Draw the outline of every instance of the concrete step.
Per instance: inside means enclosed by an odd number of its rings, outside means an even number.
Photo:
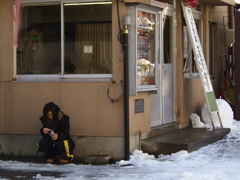
[[[90,155],[92,156],[88,156],[84,158],[84,162],[88,164],[111,164],[112,162],[112,156],[110,155]]]
[[[189,127],[183,129],[177,130],[173,132],[145,139],[141,141],[141,148],[143,152],[157,156],[161,154],[170,154],[175,153],[181,150],[185,150],[189,152],[195,151],[196,150],[202,147],[220,140],[224,138],[230,131],[230,129],[228,128],[224,128],[213,130],[208,130],[204,128],[193,128]]]

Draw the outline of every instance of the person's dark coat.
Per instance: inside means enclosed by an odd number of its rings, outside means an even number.
[[[43,128],[48,128],[53,130],[54,132],[54,133],[58,134],[58,137],[57,142],[58,140],[61,141],[68,140],[69,142],[70,147],[72,150],[75,146],[75,145],[69,134],[70,128],[69,116],[60,111],[59,110],[58,117],[58,122],[55,124],[51,125],[50,123],[44,121],[46,121],[43,116],[38,119],[40,119],[43,126],[40,130],[41,133],[44,138],[52,139],[50,138],[52,137],[48,134],[44,134],[43,132]]]

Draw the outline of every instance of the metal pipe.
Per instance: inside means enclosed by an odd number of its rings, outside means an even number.
[[[228,6],[228,29],[233,29],[234,27],[233,21],[234,13],[234,6]]]
[[[125,133],[124,131],[125,139],[125,160],[129,160],[129,150],[130,152],[129,146],[130,142],[129,141],[130,136],[129,138],[129,74],[128,57],[128,27],[126,24],[124,27],[123,40],[124,58],[124,127]]]
[[[239,120],[240,120],[240,110],[239,112],[240,106],[240,82],[236,80],[239,78],[240,74],[240,50],[239,52],[240,46],[240,33],[239,35],[240,27],[240,12],[235,12],[235,38],[234,49],[235,49],[234,53],[235,59],[235,81],[236,79],[235,86],[235,102],[234,115],[234,119]]]

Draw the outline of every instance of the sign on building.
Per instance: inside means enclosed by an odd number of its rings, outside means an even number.
[[[221,126],[222,126],[221,120],[219,115],[218,108],[216,101],[215,96],[211,82],[208,70],[202,48],[198,33],[194,19],[191,8],[186,7],[182,2],[182,7],[187,26],[187,28],[189,36],[193,49],[196,64],[199,74],[204,92],[205,97],[209,108],[209,112],[210,112],[212,117],[212,113],[217,112]]]

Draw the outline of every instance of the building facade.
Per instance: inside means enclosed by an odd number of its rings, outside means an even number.
[[[36,144],[39,140],[41,124],[39,118],[42,114],[42,109],[45,104],[52,101],[61,107],[62,111],[70,116],[71,134],[76,145],[74,152],[75,156],[81,158],[91,155],[110,155],[115,159],[127,158],[129,152],[140,148],[139,140],[190,126],[190,113],[199,113],[205,101],[202,87],[194,61],[194,57],[188,35],[180,1],[174,0],[155,1],[151,0],[100,1],[60,0],[21,0],[19,31],[17,22],[18,12],[18,5],[5,0],[1,0],[0,5],[0,21],[2,25],[0,31],[0,108],[0,154],[7,155],[39,156]],[[232,15],[233,1],[221,0],[199,0],[199,5],[192,9],[215,94],[217,99],[221,94],[220,89],[223,82],[220,57],[228,53],[228,45],[225,38],[232,22],[232,18],[225,18]],[[18,42],[14,44],[16,36],[18,30]]]

